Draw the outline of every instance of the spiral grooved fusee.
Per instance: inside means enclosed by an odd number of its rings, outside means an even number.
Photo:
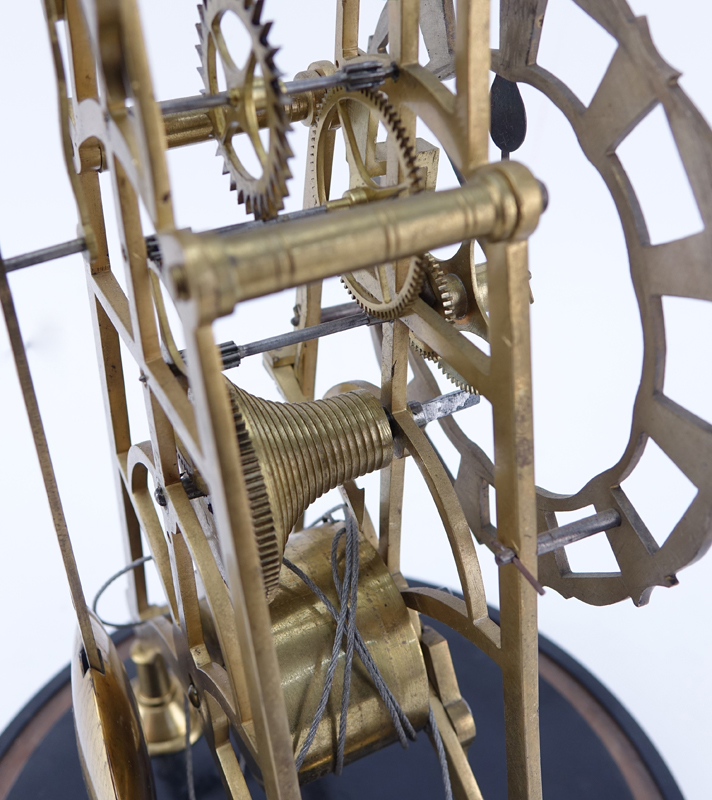
[[[287,538],[301,514],[320,496],[345,482],[379,469],[390,463],[393,455],[393,439],[386,413],[378,400],[366,390],[353,391],[324,400],[300,403],[278,403],[255,397],[230,384],[230,397],[243,467],[268,600],[272,598],[278,585],[282,556]]]

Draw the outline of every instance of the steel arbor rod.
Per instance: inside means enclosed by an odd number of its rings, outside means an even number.
[[[381,324],[380,320],[361,313],[300,329],[280,335],[253,342],[246,345],[236,345],[230,342],[224,350],[221,344],[224,369],[239,365],[243,358],[280,348],[368,325]]]
[[[537,538],[537,557],[549,553],[587,537],[620,526],[621,522],[620,514],[613,508],[550,530],[540,534]],[[506,548],[494,555],[496,562],[501,565],[511,562],[515,556],[514,550]]]
[[[379,324],[383,321],[363,313],[352,314],[345,316],[341,316],[332,320],[243,345],[238,345],[233,341],[224,342],[218,345],[222,359],[224,369],[230,369],[238,366],[244,358],[299,343],[309,341],[329,335],[369,325]],[[181,355],[186,358],[185,352],[181,350]]]
[[[291,97],[307,92],[324,91],[342,85],[349,91],[362,88],[373,88],[383,83],[386,78],[394,72],[393,66],[388,66],[379,61],[361,62],[346,69],[340,70],[328,75],[282,82],[281,86],[285,95]],[[158,105],[164,115],[203,110],[232,104],[236,101],[229,91],[208,95],[198,95],[162,101]]]
[[[84,252],[87,248],[86,241],[82,238],[78,238],[70,241],[49,247],[4,260],[4,271],[7,273],[30,266],[61,258],[75,253]]]

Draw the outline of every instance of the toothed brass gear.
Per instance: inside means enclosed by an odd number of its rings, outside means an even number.
[[[428,253],[423,259],[425,265],[427,282],[423,287],[421,297],[443,317],[447,322],[454,322],[455,318],[454,304],[447,276],[441,265],[443,263]]]
[[[437,259],[429,254],[422,259],[426,266],[427,280],[434,299],[434,308],[450,323],[455,323],[455,312],[446,274]],[[449,380],[459,388],[472,394],[476,392],[475,388],[464,379],[459,373],[414,335],[411,330],[409,334],[410,344],[414,350],[425,359],[436,364]]]
[[[342,276],[341,281],[350,295],[359,306],[371,316],[386,320],[396,319],[404,315],[419,294],[427,271],[423,257],[413,256],[405,279],[401,287],[397,289],[391,285],[395,277],[393,265],[383,265],[367,270],[362,270]],[[385,285],[394,293],[394,298],[389,292],[386,299],[370,292],[363,283],[370,283],[375,293]],[[362,274],[367,273],[369,277]]]
[[[414,351],[418,353],[423,358],[428,361],[435,363],[437,362],[439,357],[437,355],[432,349],[428,347],[410,331],[409,338],[410,344]]]
[[[472,394],[478,393],[475,387],[470,384],[455,370],[443,359],[439,356],[410,332],[410,344],[414,351],[420,355],[425,359],[434,363],[443,374],[458,388]]]
[[[350,170],[350,187],[343,201],[333,201],[337,206],[366,201],[373,202],[415,193],[425,188],[423,175],[416,165],[415,151],[407,136],[396,111],[383,94],[369,89],[353,92],[337,88],[327,92],[320,104],[310,137],[309,179],[319,204],[328,204],[330,180],[330,150],[327,133],[340,126],[345,138],[346,155]],[[395,264],[385,264],[343,275],[341,280],[357,304],[372,316],[386,320],[401,317],[420,293],[428,267],[421,257],[414,256],[405,275],[397,286]],[[387,143],[376,143],[379,122],[385,130],[388,140],[394,142],[402,179],[400,183],[392,185],[385,184]]]
[[[470,384],[442,358],[438,358],[436,362],[438,369],[458,388],[472,394],[476,394],[477,392],[476,388]]]
[[[239,448],[241,464],[248,493],[248,500],[250,508],[267,597],[271,599],[275,592],[278,584],[281,567],[282,553],[279,546],[269,495],[258,456],[240,406],[240,397],[235,387],[230,386],[230,402]]]
[[[422,288],[421,297],[438,311],[447,321],[452,322],[453,318],[452,307],[447,286],[445,275],[438,262],[432,255],[428,254],[422,260],[426,268],[426,275],[427,285]],[[414,350],[427,360],[436,363],[440,357],[410,330],[409,335],[410,343]],[[449,301],[446,308],[444,300]]]
[[[263,0],[204,0],[199,6],[200,21],[197,26],[200,42],[197,48],[201,60],[200,73],[208,95],[218,94],[218,58],[221,63],[229,92],[235,102],[208,110],[218,144],[217,154],[224,159],[223,174],[230,174],[230,189],[237,192],[237,200],[259,219],[273,218],[284,206],[283,199],[288,193],[286,183],[291,176],[287,160],[293,155],[287,140],[289,122],[284,107],[278,72],[274,63],[275,49],[268,45],[267,36],[272,23],[261,23]],[[233,12],[243,24],[251,39],[251,48],[242,67],[237,66],[230,54],[221,29],[222,19],[227,12]],[[251,146],[260,164],[260,175],[253,175],[244,164],[233,145],[235,135],[243,137],[245,147]],[[260,137],[260,127],[269,131],[269,142],[265,149]],[[262,76],[255,75],[258,67]]]

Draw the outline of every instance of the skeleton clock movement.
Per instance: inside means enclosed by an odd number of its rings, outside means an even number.
[[[678,584],[712,542],[712,426],[667,383],[668,298],[712,301],[712,131],[653,42],[647,22],[622,0],[570,0],[569,13],[598,31],[608,50],[600,74],[588,90],[569,84],[544,45],[560,0],[398,0],[289,6],[261,0],[201,0],[188,31],[169,38],[149,4],[131,0],[42,0],[59,116],[41,123],[56,138],[76,211],[77,237],[60,245],[0,259],[0,295],[12,354],[76,616],[70,666],[76,758],[90,798],[263,797],[273,800],[385,793],[399,747],[437,777],[436,792],[463,800],[606,796],[604,777],[614,774],[619,798],[670,800],[680,792],[645,736],[588,673],[539,637],[538,602],[546,591],[589,610],[621,603],[641,607]],[[574,141],[599,194],[604,194],[620,247],[616,257],[602,228],[575,242],[567,257],[572,274],[590,268],[591,290],[571,302],[594,310],[600,342],[617,323],[619,288],[601,300],[611,258],[624,279],[639,355],[620,386],[620,368],[590,367],[574,401],[628,392],[630,402],[619,453],[582,479],[575,446],[567,450],[570,490],[548,485],[534,472],[541,419],[557,407],[535,388],[540,362],[566,392],[575,374],[566,321],[548,352],[537,351],[536,301],[547,307],[546,257],[536,242],[553,242],[556,207],[587,217],[587,188],[565,197],[523,145],[531,135]],[[108,439],[102,469],[115,490],[115,504],[88,505],[98,549],[110,532],[123,545],[124,563],[104,559],[102,575],[84,573],[72,547],[73,517],[61,504],[69,481],[55,473],[43,420],[46,391],[35,392],[38,363],[21,328],[27,305],[13,289],[41,263],[81,252],[88,295],[85,341],[94,340],[92,403],[106,416]],[[626,155],[653,118],[663,120],[697,228],[661,239]],[[647,452],[659,453],[685,478],[688,498],[663,536],[657,535],[630,485]],[[116,579],[128,582],[128,619],[106,622],[99,600]],[[415,549],[452,564],[448,588],[423,569],[422,582],[408,576]],[[18,798],[21,771],[0,748],[0,797]],[[165,95],[165,59],[198,70],[184,90]],[[574,548],[586,540],[606,550],[609,568],[579,568]],[[591,42],[574,27],[566,31],[567,56],[583,58]],[[69,447],[84,448],[81,414],[71,414]],[[665,173],[656,166],[643,176],[668,193]],[[703,344],[691,341],[692,363],[701,370]],[[60,391],[80,401],[83,386],[67,383]],[[425,776],[415,796],[433,796]],[[101,586],[92,604],[86,586]]]

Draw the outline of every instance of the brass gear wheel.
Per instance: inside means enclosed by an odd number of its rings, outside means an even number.
[[[286,182],[291,176],[287,161],[292,155],[286,135],[290,125],[284,109],[278,73],[274,63],[275,48],[269,46],[267,36],[272,23],[261,23],[262,2],[250,0],[205,0],[198,6],[200,21],[197,26],[200,42],[197,48],[201,61],[200,72],[208,95],[218,94],[218,58],[224,71],[228,91],[235,103],[208,110],[218,144],[217,154],[224,159],[223,174],[230,174],[230,189],[237,191],[237,200],[259,219],[274,218],[284,205],[282,200],[287,194]],[[222,20],[227,12],[235,13],[251,38],[251,49],[242,68],[238,67],[231,56],[221,29]],[[252,146],[260,166],[259,174],[255,175],[246,167],[233,145],[233,136],[241,133],[247,140],[244,146]],[[269,130],[269,142],[266,149],[260,138],[260,127]]]
[[[416,352],[426,360],[433,362],[444,375],[458,388],[472,394],[476,394],[477,390],[469,383],[443,359],[438,356],[416,337],[410,334],[410,344],[414,351]]]
[[[442,269],[442,263],[431,254],[427,254],[423,259],[426,266],[426,278],[421,295],[422,299],[430,305],[445,319],[449,322],[455,322],[455,312],[452,294],[446,272]]]
[[[422,259],[427,266],[427,283],[430,291],[424,299],[430,300],[436,310],[449,322],[454,324],[456,320],[454,304],[447,276],[438,259],[429,254]],[[442,358],[414,335],[411,330],[409,334],[410,344],[414,351],[427,360],[435,363],[448,379],[459,388],[472,394],[476,392],[475,388],[470,384]]]
[[[438,262],[432,255],[428,254],[423,259],[426,266],[426,278],[420,296],[450,323],[453,319],[453,313],[452,302],[445,275]],[[424,358],[433,362],[437,362],[438,358],[437,354],[423,343],[413,332],[409,331],[410,346]]]
[[[416,164],[414,147],[410,143],[396,111],[383,94],[366,89],[351,93],[337,87],[325,95],[318,109],[316,119],[311,131],[309,170],[315,196],[320,204],[328,204],[329,170],[329,148],[325,146],[330,131],[340,126],[344,134],[347,158],[351,172],[350,187],[343,201],[335,201],[339,205],[366,201],[378,201],[414,193],[424,189],[423,177]],[[342,275],[342,282],[357,304],[372,316],[387,320],[400,317],[419,295],[427,270],[426,262],[421,257],[412,257],[406,275],[397,287],[395,265],[387,264]],[[379,122],[394,143],[403,180],[397,185],[386,185],[379,180],[385,177],[386,163],[383,143],[376,143]]]

